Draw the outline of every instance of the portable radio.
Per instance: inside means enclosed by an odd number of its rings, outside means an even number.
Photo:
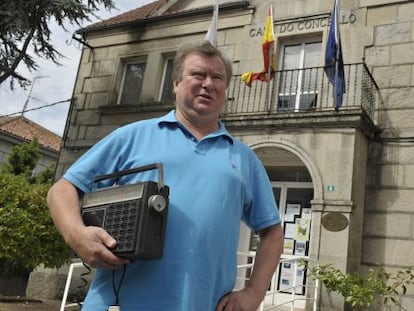
[[[122,176],[154,169],[158,169],[158,182],[150,181],[124,185],[117,185],[84,194],[81,209],[82,217],[85,225],[101,227],[117,240],[117,246],[111,251],[118,256],[132,260],[139,259],[156,259],[162,257],[167,223],[169,186],[164,185],[163,174],[163,167],[161,163],[152,164],[110,174],[96,177],[95,182],[107,179],[117,179]]]

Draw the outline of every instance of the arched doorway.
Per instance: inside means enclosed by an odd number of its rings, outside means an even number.
[[[309,256],[311,240],[311,227],[312,223],[311,202],[314,198],[314,187],[311,174],[303,161],[295,154],[289,150],[275,146],[267,146],[254,149],[256,153],[263,163],[270,178],[276,202],[280,212],[285,236],[282,258],[287,259]],[[277,297],[270,295],[265,299],[272,300],[276,299],[279,303],[285,300],[287,301],[291,299],[292,288],[295,277],[296,284],[301,284],[306,285],[307,280],[305,271],[294,267],[291,262],[282,262],[269,287],[269,292],[274,292],[278,291]],[[250,237],[249,250],[254,252],[256,247],[258,238],[254,232],[250,232]],[[298,296],[302,295],[304,299],[306,295],[306,287],[296,287],[295,292]],[[305,309],[305,300],[301,300],[294,306],[300,309]],[[267,304],[272,304],[272,301],[267,301]]]

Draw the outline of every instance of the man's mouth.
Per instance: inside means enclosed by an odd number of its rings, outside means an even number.
[[[197,96],[202,98],[211,100],[212,98],[210,95],[206,94],[200,94]]]

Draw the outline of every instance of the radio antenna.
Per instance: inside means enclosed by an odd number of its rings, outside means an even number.
[[[141,172],[156,169],[158,169],[158,190],[160,190],[164,188],[164,181],[163,164],[161,163],[155,163],[147,165],[138,167],[117,172],[109,174],[103,175],[98,176],[94,178],[94,182],[97,182],[108,179],[113,179],[117,180],[122,176]]]

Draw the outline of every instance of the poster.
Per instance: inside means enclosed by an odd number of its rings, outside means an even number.
[[[291,290],[290,287],[292,287],[293,283],[293,272],[294,274],[293,265],[290,263],[282,263],[281,265],[280,274],[279,289],[280,291],[284,291]]]
[[[293,239],[289,239],[285,238],[284,241],[284,246],[283,253],[286,254],[293,255],[294,251],[294,241]]]
[[[302,210],[302,214],[301,218],[306,219],[312,220],[311,219],[311,208],[303,208]]]
[[[299,216],[300,215],[301,205],[299,204],[287,204],[286,209],[284,220],[288,222],[294,222],[295,218],[295,216]]]
[[[296,273],[296,285],[300,285],[295,287],[295,293],[303,295],[305,292],[305,287],[303,286],[301,286],[305,284],[305,278],[306,270],[302,268],[298,267]]]
[[[295,232],[294,239],[298,241],[307,241],[309,240],[310,230],[310,219],[297,218],[295,222]]]
[[[294,254],[300,256],[304,256],[306,255],[307,245],[306,247],[306,242],[300,241],[296,241],[294,249]]]
[[[296,224],[294,223],[289,223],[285,222],[284,226],[285,232],[285,238],[293,239],[295,238],[295,234]]]
[[[296,280],[295,277],[295,263],[286,262],[281,264],[278,288],[281,292],[290,293],[295,285],[295,290],[296,294],[303,295],[305,291],[304,284],[306,276],[305,273],[307,272],[303,268],[297,267],[296,274]]]

